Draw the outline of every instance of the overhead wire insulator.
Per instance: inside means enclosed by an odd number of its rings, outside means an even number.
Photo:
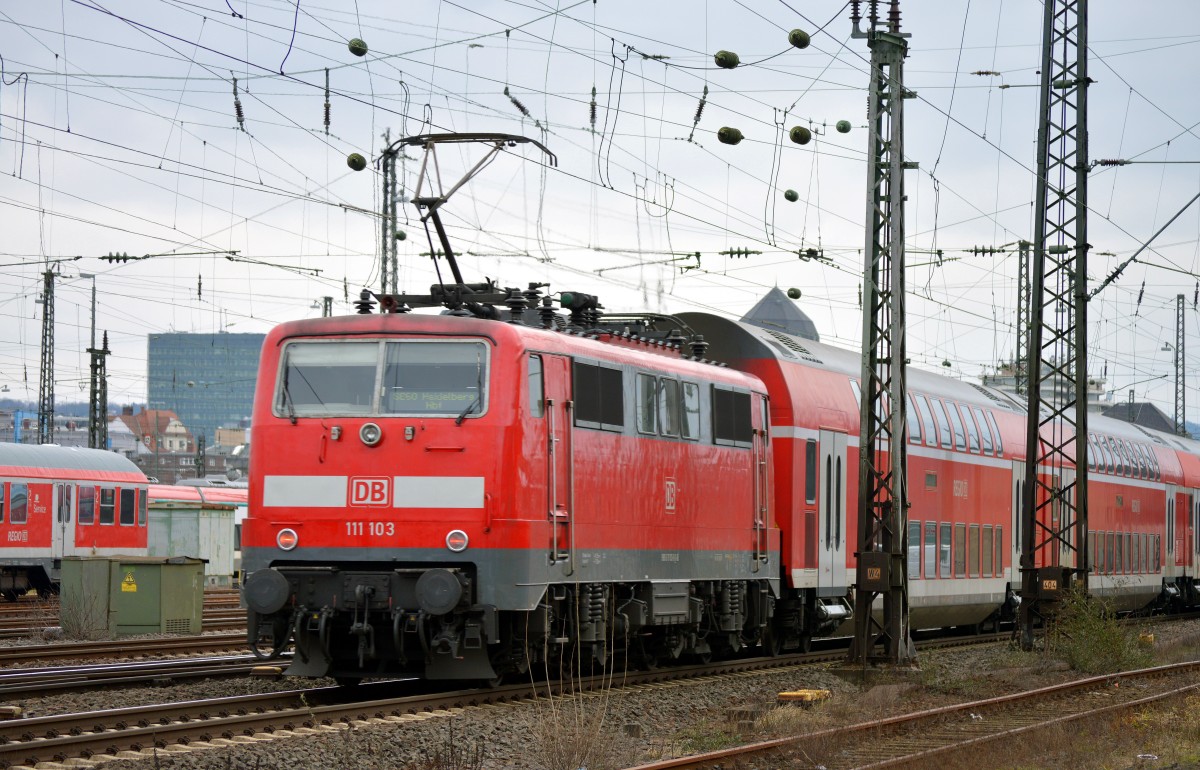
[[[707,96],[709,92],[707,85],[705,85],[702,92],[702,96],[698,104],[694,118],[694,127],[698,124],[701,119],[706,104]]]
[[[324,119],[324,130],[326,135],[329,134],[331,111],[329,77],[329,69],[325,67],[325,84]]]
[[[744,137],[742,133],[739,129],[732,127],[723,127],[718,130],[717,135],[718,140],[722,143],[730,145],[735,145],[741,142]]]
[[[788,35],[788,40],[791,45],[798,49],[803,49],[808,47],[810,43],[810,37],[808,33],[799,29],[792,29]]]
[[[531,113],[520,100],[511,94],[509,89],[506,85],[503,91],[504,94],[524,117],[531,117]]]
[[[233,91],[235,115],[239,128],[244,131],[244,114],[243,107],[240,101],[236,75],[233,79]]]
[[[1135,308],[1135,316],[1139,315],[1140,310],[1140,306],[1142,302],[1144,294],[1145,286],[1145,282],[1143,279],[1138,295]]]
[[[787,189],[784,194],[785,199],[789,202],[794,202],[798,201],[799,197],[797,191],[792,189]]]
[[[850,132],[852,128],[850,121],[844,120],[838,120],[835,127],[837,132],[845,134]]]
[[[731,69],[736,68],[740,63],[740,57],[734,52],[724,50],[720,50],[714,56],[715,65],[720,68]]]
[[[593,84],[591,91],[591,100],[589,105],[590,125],[593,132],[595,128],[597,120],[597,91],[595,86]]]
[[[806,127],[800,126],[794,126],[789,132],[789,137],[792,142],[802,145],[809,143],[812,137],[812,131]]]

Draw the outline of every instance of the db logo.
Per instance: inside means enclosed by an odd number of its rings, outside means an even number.
[[[387,506],[390,502],[390,479],[386,477],[352,477],[350,481],[350,504],[356,506]]]

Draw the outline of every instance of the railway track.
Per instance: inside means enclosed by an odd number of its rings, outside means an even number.
[[[111,641],[99,641],[25,645],[0,648],[0,667],[51,660],[82,660],[102,658],[128,659],[132,658],[229,650],[247,651],[245,634],[231,633],[199,636],[163,637],[144,639],[126,639]]]
[[[713,770],[743,767],[823,766],[829,770],[881,770],[885,768],[930,767],[973,756],[999,741],[1029,741],[1033,733],[1086,719],[1103,718],[1200,691],[1200,661],[1196,661],[1090,678],[1016,694],[949,706],[819,732],[637,766],[639,770]]]
[[[50,693],[98,687],[127,686],[137,684],[169,685],[185,679],[242,676],[248,675],[254,667],[264,663],[252,655],[229,655],[223,656],[76,666],[60,666],[0,671],[0,699],[21,695],[45,695]],[[281,659],[280,664],[286,664],[287,659]]]
[[[0,618],[0,639],[15,639],[38,636],[57,626],[59,621],[56,614],[40,617]],[[246,627],[246,611],[236,607],[217,607],[211,609],[206,605],[202,622],[204,631],[228,630]]]

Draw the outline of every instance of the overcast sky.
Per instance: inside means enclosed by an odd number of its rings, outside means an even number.
[[[382,137],[437,131],[501,131],[541,139],[558,157],[555,169],[530,144],[514,148],[451,198],[443,211],[468,281],[490,277],[509,287],[546,280],[554,289],[597,293],[609,310],[709,311],[740,317],[770,286],[795,287],[826,342],[859,345],[869,51],[850,36],[849,10],[834,0],[512,1],[64,0],[59,3],[0,2],[0,252],[0,384],[10,396],[37,400],[42,306],[36,302],[47,260],[61,274],[56,285],[56,388],[59,400],[85,400],[91,280],[98,286],[97,329],[110,333],[110,401],[144,401],[146,335],[155,331],[264,332],[280,321],[319,315],[319,298],[332,295],[340,315],[364,286],[379,289],[378,218]],[[915,365],[973,380],[1015,351],[1016,240],[1031,237],[1042,4],[1032,0],[904,1],[902,29],[912,35],[904,77],[918,98],[906,102],[906,157],[920,165],[908,174],[909,351]],[[1097,284],[1200,191],[1200,107],[1193,78],[1200,57],[1200,4],[1178,2],[1090,4],[1090,156],[1138,161],[1090,174],[1090,280]],[[1200,251],[1200,206],[1191,207],[1089,307],[1090,370],[1123,398],[1130,387],[1172,412],[1175,296],[1185,294],[1189,416],[1200,412],[1200,328],[1193,302]],[[400,288],[423,293],[435,279],[423,228],[403,206]],[[482,148],[464,145],[440,156],[447,183],[481,156]],[[799,125],[814,129],[814,142],[796,146],[777,130]],[[717,70],[711,56],[720,48],[738,53],[742,67]],[[738,127],[746,139],[733,147],[715,139],[720,126]],[[812,46],[798,51],[786,43],[793,27],[812,33]],[[418,154],[402,163],[407,191],[415,184]],[[368,169],[355,173],[345,163],[351,151],[368,157]],[[149,258],[114,264],[98,259],[111,251]],[[347,49],[356,36],[370,48],[361,59]],[[818,248],[824,260],[800,260],[796,250]],[[718,254],[731,248],[763,252],[740,258]],[[693,123],[704,87],[709,93],[698,126]],[[331,122],[324,123],[327,68]]]

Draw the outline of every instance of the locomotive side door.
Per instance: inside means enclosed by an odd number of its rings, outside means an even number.
[[[839,596],[844,594],[847,586],[846,545],[846,534],[847,434],[821,429],[819,437],[820,450],[818,516],[819,524],[818,595]]]
[[[545,385],[545,422],[547,434],[547,474],[546,497],[547,517],[551,524],[551,532],[549,558],[552,563],[564,565],[567,575],[573,572],[572,558],[574,535],[572,523],[574,490],[573,465],[572,461],[574,409],[572,398],[571,360],[564,356],[542,354]]]

